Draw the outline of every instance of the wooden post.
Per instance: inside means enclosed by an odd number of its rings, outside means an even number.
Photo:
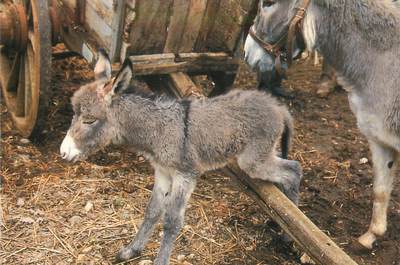
[[[316,262],[323,265],[357,265],[357,263],[353,260],[313,223],[274,185],[269,182],[252,179],[243,172],[237,165],[232,164],[223,169],[223,173],[236,180],[241,187],[243,191],[256,201],[265,212],[280,225],[285,232],[290,235],[297,244]],[[169,85],[172,90],[175,90],[175,94],[180,97],[188,94],[188,85],[195,95],[202,94],[202,90],[193,83],[187,74],[180,72],[181,73],[170,74],[170,80]]]

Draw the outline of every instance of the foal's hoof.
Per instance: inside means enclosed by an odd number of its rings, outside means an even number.
[[[128,247],[123,247],[118,253],[115,258],[116,262],[121,262],[126,261],[135,257],[137,257],[141,255],[141,252]]]

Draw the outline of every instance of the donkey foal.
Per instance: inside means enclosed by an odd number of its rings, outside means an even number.
[[[139,255],[148,240],[157,221],[164,215],[164,234],[155,264],[168,264],[174,242],[183,224],[186,205],[196,185],[196,177],[207,171],[223,167],[230,161],[236,159],[241,169],[252,177],[279,183],[289,198],[297,205],[299,185],[302,173],[299,162],[286,159],[292,132],[292,121],[289,113],[285,107],[279,105],[274,99],[262,92],[252,91],[234,91],[222,96],[211,99],[193,100],[177,100],[138,95],[130,85],[132,74],[132,64],[126,60],[115,79],[111,82],[111,67],[106,53],[100,53],[95,69],[96,80],[92,83],[82,87],[72,96],[72,103],[75,114],[70,127],[60,149],[61,156],[68,161],[83,160],[89,155],[110,144],[126,145],[145,156],[155,169],[155,183],[142,225],[133,241],[118,252],[117,259],[123,261]],[[282,159],[276,155],[276,146],[282,144]]]

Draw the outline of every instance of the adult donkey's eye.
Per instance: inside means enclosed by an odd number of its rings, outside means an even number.
[[[275,4],[276,2],[272,0],[263,0],[262,4],[264,9],[264,7],[269,7]]]

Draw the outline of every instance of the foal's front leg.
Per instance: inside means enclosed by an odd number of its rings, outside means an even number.
[[[173,247],[173,245],[183,225],[184,219],[185,209],[188,201],[195,187],[196,183],[196,174],[178,174],[173,177],[172,182],[171,195],[168,197],[167,206],[164,222],[164,235],[161,243],[160,250],[156,259],[155,265],[166,265],[168,264]]]
[[[155,168],[155,183],[152,192],[150,201],[146,209],[144,220],[138,232],[133,241],[126,246],[120,250],[116,257],[117,261],[123,261],[128,260],[136,256],[139,256],[144,247],[148,240],[153,230],[155,225],[158,221],[164,212],[166,202],[166,198],[171,188],[171,178],[166,170],[164,170],[161,168]]]

